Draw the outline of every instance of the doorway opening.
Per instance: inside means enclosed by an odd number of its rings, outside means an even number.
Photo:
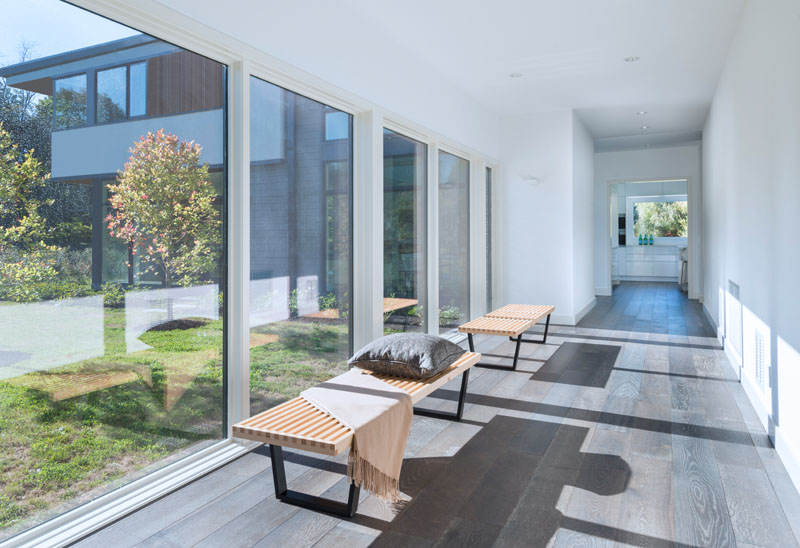
[[[609,232],[611,252],[610,268],[612,284],[616,285],[623,281],[655,281],[677,283],[684,292],[688,291],[689,197],[687,178],[669,180],[622,182],[610,184],[610,221]]]

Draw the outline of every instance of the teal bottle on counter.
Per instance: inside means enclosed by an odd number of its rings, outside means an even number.
[[[641,234],[640,234],[638,239],[638,243],[639,245],[643,245],[643,239]]]
[[[652,233],[649,238],[649,245],[654,245],[654,239]]]

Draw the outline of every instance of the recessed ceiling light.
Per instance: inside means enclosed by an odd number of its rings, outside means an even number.
[[[646,126],[641,126],[641,129],[644,130],[648,129],[650,127],[648,126],[644,125]]]
[[[637,56],[629,56],[624,58],[624,61],[629,62],[634,62],[639,60],[640,58]]]
[[[647,111],[639,111],[635,114],[639,115],[643,115],[647,114]]]
[[[508,77],[513,78],[521,78],[523,75],[520,73],[512,73],[508,75],[510,76]]]

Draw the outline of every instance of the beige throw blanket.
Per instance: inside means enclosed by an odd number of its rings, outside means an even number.
[[[409,394],[353,367],[350,371],[303,392],[301,396],[318,409],[333,416],[354,431],[354,439],[348,459],[347,476],[358,486],[384,499],[394,502],[399,500],[399,479],[402,462],[413,414],[412,401]]]

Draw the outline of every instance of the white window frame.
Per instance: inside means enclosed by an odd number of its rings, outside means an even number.
[[[353,324],[353,344],[356,349],[383,334],[383,260],[369,260],[383,255],[383,127],[389,128],[428,145],[428,270],[428,302],[437,306],[428,306],[427,330],[438,335],[438,157],[440,149],[470,161],[470,313],[474,317],[484,312],[486,300],[485,243],[485,166],[492,167],[493,187],[499,189],[501,179],[497,160],[305,72],[270,55],[153,0],[70,0],[70,3],[228,66],[227,120],[228,164],[228,236],[227,339],[226,351],[227,381],[226,439],[1,542],[0,548],[65,546],[163,496],[251,450],[259,444],[232,439],[231,425],[249,416],[249,334],[250,218],[249,203],[250,75],[353,115]]]
[[[688,205],[688,194],[683,194],[679,195],[638,196],[626,197],[626,234],[630,234],[631,242],[627,245],[638,245],[638,239],[634,234],[634,222],[633,211],[635,204],[647,202],[667,202],[686,201]],[[663,245],[684,246],[688,246],[688,236],[686,237],[653,237],[654,245]]]

